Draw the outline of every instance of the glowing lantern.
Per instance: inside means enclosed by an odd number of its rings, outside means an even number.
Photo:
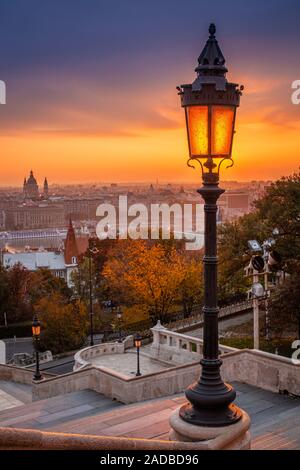
[[[241,92],[244,87],[238,88],[238,84],[230,83],[225,78],[227,70],[225,66],[225,60],[215,37],[216,27],[212,24],[209,29],[210,36],[198,60],[199,64],[196,70],[198,75],[193,84],[178,86],[182,106],[185,110],[190,159],[188,164],[192,166],[191,161],[196,160],[202,165],[203,175],[207,181],[217,181],[219,174],[220,163],[226,159],[231,160],[236,111],[239,105]]]

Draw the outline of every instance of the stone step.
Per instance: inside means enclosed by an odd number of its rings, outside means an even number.
[[[0,426],[7,427],[38,429],[48,429],[54,425],[58,426],[67,422],[71,423],[76,419],[102,413],[123,405],[91,390],[82,390],[84,391],[75,392],[55,397],[34,402],[26,405],[22,405],[9,409],[0,412]]]
[[[0,389],[18,400],[25,404],[30,403],[32,402],[32,398],[31,385],[28,385],[9,381],[1,380],[0,381]]]

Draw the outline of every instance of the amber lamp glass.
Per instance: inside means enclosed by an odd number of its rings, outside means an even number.
[[[141,346],[141,338],[138,334],[135,338],[135,346],[136,348],[140,348]]]
[[[40,335],[40,323],[36,316],[33,320],[32,327],[32,333],[34,337],[39,337]]]
[[[202,157],[230,158],[231,154],[234,130],[235,116],[235,107],[226,105],[194,105],[186,107],[186,117],[190,157]]]

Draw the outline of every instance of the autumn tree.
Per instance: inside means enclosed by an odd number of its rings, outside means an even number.
[[[126,244],[121,243],[116,250],[111,253],[111,257],[105,265],[103,273],[113,292],[117,293],[120,299],[126,298],[132,303],[139,303],[147,308],[149,316],[154,320],[161,319],[163,322],[172,307],[179,296],[180,286],[183,280],[185,271],[182,257],[173,249],[166,253],[163,247],[159,244],[153,245],[148,245],[145,241],[137,240]]]
[[[38,315],[41,322],[41,335],[40,346],[45,350],[50,350],[55,354],[80,348],[84,343],[88,333],[88,317],[86,308],[84,304],[78,300],[68,304],[61,294],[56,293],[50,298],[41,298],[35,306],[34,309]]]
[[[179,289],[182,301],[184,317],[190,316],[195,306],[201,304],[203,301],[203,267],[202,260],[200,256],[196,256],[192,257],[183,257],[184,275]]]

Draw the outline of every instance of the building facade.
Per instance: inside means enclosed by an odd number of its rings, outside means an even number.
[[[48,269],[57,277],[65,279],[69,287],[72,287],[72,273],[78,269],[79,257],[85,253],[88,247],[88,237],[76,237],[73,225],[70,219],[67,235],[63,249],[53,251],[40,249],[41,250],[27,250],[19,252],[2,251],[1,262],[4,267],[8,269],[18,264],[20,264],[30,271],[35,271],[39,269]]]

